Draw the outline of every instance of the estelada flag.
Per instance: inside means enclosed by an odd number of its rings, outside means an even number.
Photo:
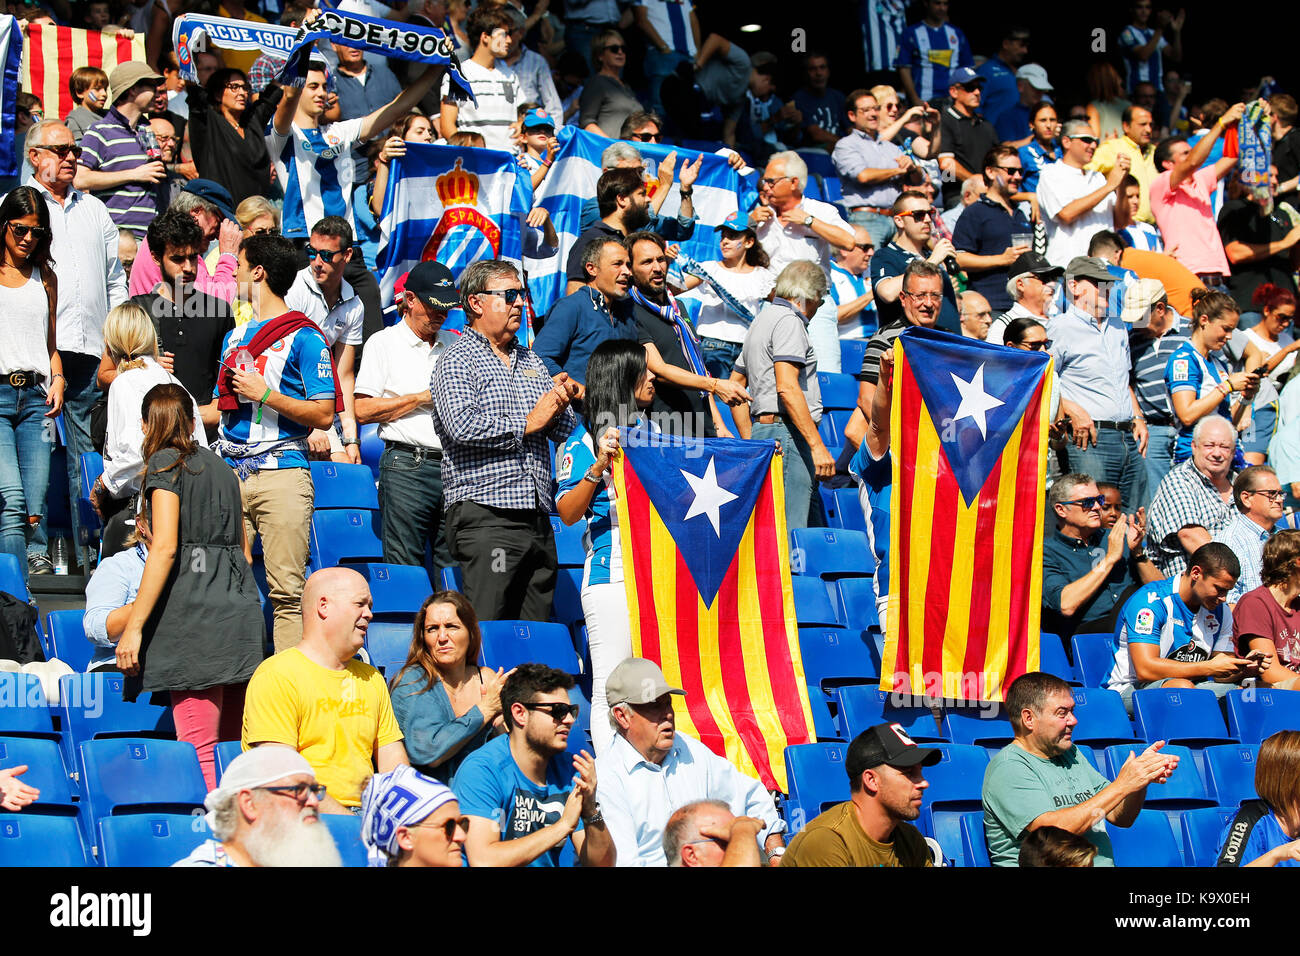
[[[785,517],[782,472],[774,442],[727,439],[689,439],[623,429],[623,454],[613,463],[617,516],[634,654],[659,662],[669,684],[685,690],[685,697],[673,696],[678,730],[699,739],[769,788],[787,792],[783,755],[785,746],[813,741],[813,725],[797,638]]]
[[[881,686],[885,691],[936,698],[1001,701],[1006,686],[1021,674],[1038,670],[1045,472],[1053,372],[1048,354],[999,346],[922,328],[910,328],[895,340],[891,432],[892,473],[890,547],[891,580]]]
[[[144,35],[137,35],[130,39],[89,30],[30,23],[26,25],[26,39],[20,76],[21,89],[35,95],[41,100],[46,118],[64,120],[75,107],[68,84],[73,71],[84,66],[98,67],[109,75],[119,63],[145,60]]]

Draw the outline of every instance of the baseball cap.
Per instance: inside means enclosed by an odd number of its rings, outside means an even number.
[[[949,73],[949,84],[966,86],[985,83],[985,77],[979,75],[972,69],[968,67],[961,67]]]
[[[227,188],[210,179],[197,178],[187,182],[182,190],[208,202],[217,207],[224,218],[232,220],[236,219],[233,200]]]
[[[550,127],[554,129],[556,125],[554,119],[545,109],[539,108],[534,108],[526,113],[522,122],[522,128],[526,130],[539,127]]]
[[[1106,265],[1101,259],[1087,256],[1079,256],[1070,260],[1064,273],[1068,279],[1087,279],[1102,282],[1115,280],[1115,276],[1111,274]]]
[[[1150,278],[1140,278],[1126,287],[1121,317],[1123,322],[1131,324],[1143,323],[1153,305],[1166,298],[1167,293],[1162,281]]]
[[[1008,275],[1012,277],[1023,275],[1027,273],[1032,274],[1043,280],[1050,280],[1059,278],[1065,271],[1060,267],[1054,266],[1043,257],[1033,252],[1027,252],[1018,257],[1009,270]]]
[[[304,773],[314,776],[314,770],[308,761],[296,750],[291,747],[275,744],[264,744],[242,753],[231,761],[222,775],[218,787],[209,793],[204,801],[209,826],[213,826],[213,813],[215,806],[232,793],[247,789],[254,789],[295,774]]]
[[[424,261],[419,263],[405,275],[403,285],[403,291],[409,291],[417,295],[427,305],[438,310],[448,310],[459,307],[460,299],[456,284],[451,272],[446,265],[437,261]]]
[[[715,232],[724,229],[735,232],[741,232],[753,229],[748,222],[748,216],[738,211],[730,216],[727,220],[714,227]]]
[[[1027,81],[1034,89],[1041,91],[1051,91],[1055,88],[1050,84],[1045,68],[1037,64],[1031,63],[1023,66],[1016,72],[1016,78]]]
[[[151,80],[161,83],[163,78],[144,62],[136,61],[128,61],[117,66],[109,77],[109,104],[115,104],[119,98],[131,88],[142,81]]]
[[[608,707],[612,707],[619,703],[642,704],[651,703],[666,693],[686,696],[683,690],[668,685],[659,666],[652,661],[642,658],[630,657],[618,664],[607,679],[605,689]]]
[[[942,758],[939,750],[918,747],[898,723],[881,723],[866,729],[851,741],[846,754],[845,766],[850,779],[856,779],[863,771],[884,764],[899,768],[909,768],[916,765],[932,766]]]

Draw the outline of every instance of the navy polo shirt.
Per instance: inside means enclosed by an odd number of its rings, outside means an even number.
[[[1057,530],[1044,539],[1042,605],[1042,631],[1067,637],[1077,632],[1083,622],[1102,621],[1109,617],[1129,589],[1141,582],[1133,570],[1126,543],[1123,559],[1115,565],[1103,586],[1070,617],[1061,614],[1061,595],[1066,586],[1088,574],[1106,556],[1108,529],[1100,529],[1089,542],[1069,537]]]
[[[958,220],[953,237],[953,247],[963,252],[985,256],[1002,254],[1011,244],[1011,236],[1016,233],[1033,233],[1033,227],[1017,207],[1010,215],[1002,205],[984,196],[966,208]],[[970,279],[970,289],[983,295],[988,301],[994,313],[1004,312],[1011,308],[1013,301],[1007,292],[1008,267],[986,270],[966,270]]]
[[[540,357],[553,377],[563,370],[574,380],[584,385],[588,362],[595,349],[605,341],[615,340],[637,341],[638,327],[632,311],[631,299],[609,302],[590,286],[584,286],[555,303],[532,344],[532,351]]]
[[[918,256],[900,247],[897,243],[891,242],[876,251],[870,262],[870,275],[874,287],[882,278],[889,278],[902,275],[910,261]],[[960,334],[960,315],[951,278],[944,274],[944,298],[936,327],[944,331]],[[882,329],[905,321],[900,297],[893,302],[887,302],[877,296],[875,301],[878,317],[878,327]]]

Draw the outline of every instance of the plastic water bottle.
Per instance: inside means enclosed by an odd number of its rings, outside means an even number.
[[[55,573],[61,575],[67,575],[69,570],[68,561],[68,543],[66,538],[60,536],[53,539],[50,544],[51,559]]]
[[[250,351],[246,348],[240,348],[236,354],[234,360],[234,367],[236,370],[246,372],[255,370],[254,359]],[[239,402],[250,402],[251,400],[242,395],[237,395]]]

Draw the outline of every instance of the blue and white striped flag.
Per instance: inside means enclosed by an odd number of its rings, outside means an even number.
[[[548,175],[537,191],[537,204],[547,209],[559,237],[559,256],[543,260],[525,259],[534,306],[543,314],[564,294],[567,257],[578,237],[582,205],[588,197],[594,196],[600,173],[601,153],[615,141],[567,125],[556,132],[562,147]],[[741,179],[722,156],[706,152],[692,195],[697,224],[693,238],[680,244],[683,253],[698,261],[716,260],[720,253],[718,235],[713,227],[725,221],[737,211]],[[676,151],[679,171],[683,160],[693,162],[700,152],[664,144],[635,143],[645,162],[645,176],[651,197],[658,186],[658,163],[671,152]],[[676,181],[659,214],[671,217],[676,215],[681,204]]]
[[[3,75],[0,81],[0,176],[15,176],[19,173],[21,158],[15,154],[16,96],[20,90],[19,78],[23,47],[23,33],[13,15],[0,15],[0,63],[3,67]]]

